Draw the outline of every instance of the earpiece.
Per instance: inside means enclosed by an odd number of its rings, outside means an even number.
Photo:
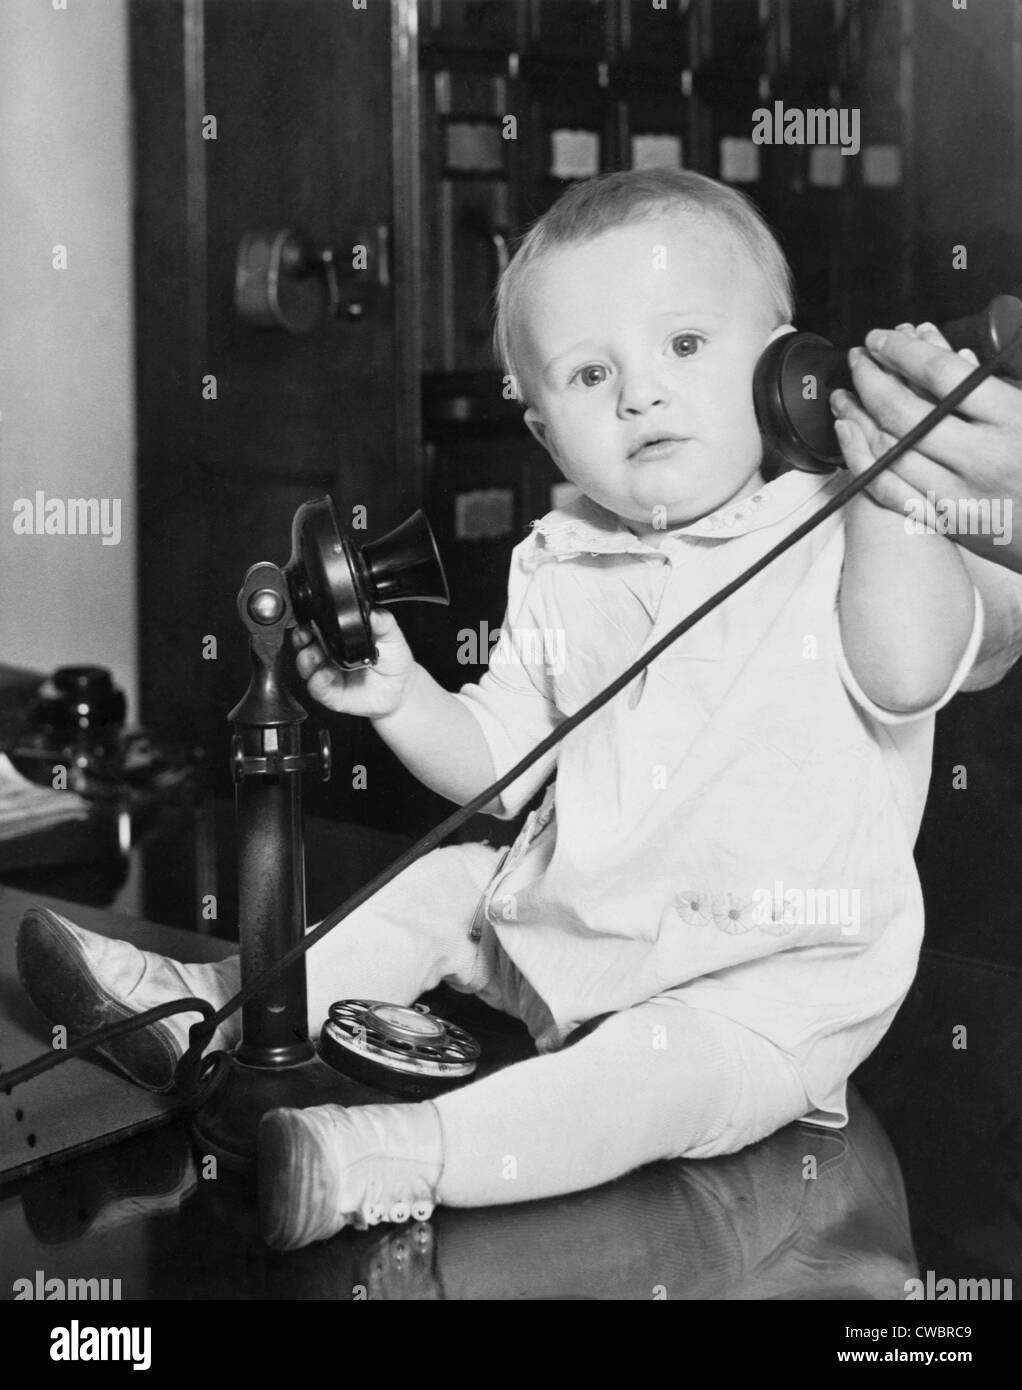
[[[329,656],[346,670],[371,664],[378,658],[370,628],[370,610],[375,606],[410,600],[449,604],[449,591],[433,534],[424,514],[420,510],[385,536],[360,546],[343,533],[333,498],[326,496],[298,507],[292,525],[292,557],[283,570],[289,588],[295,615],[301,624],[314,626]]]
[[[828,398],[834,390],[853,386],[846,352],[819,335],[793,331],[772,339],[756,364],[753,385],[754,405],[761,432],[790,468],[823,474],[844,466]],[[984,312],[946,324],[941,330],[953,350],[972,349],[982,363],[994,356],[1022,329],[1022,300],[1004,294],[993,299]],[[1022,349],[1013,356],[999,374],[1022,383]]]
[[[823,337],[812,333],[792,332],[774,339],[759,358],[754,373],[753,387],[754,403],[760,430],[791,468],[823,474],[843,465],[829,401],[831,391],[852,386],[846,354]]]

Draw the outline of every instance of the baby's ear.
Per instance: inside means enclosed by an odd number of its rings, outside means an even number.
[[[556,461],[556,455],[549,442],[547,427],[539,413],[534,407],[528,407],[524,413],[523,418],[526,425],[534,437]]]
[[[769,335],[764,346],[765,347],[782,337],[797,331],[794,325],[790,323],[785,323],[774,328]]]

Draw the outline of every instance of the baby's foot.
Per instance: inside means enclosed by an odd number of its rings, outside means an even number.
[[[442,1131],[438,1114],[430,1102],[418,1104],[375,1105],[347,1108],[331,1104],[302,1110],[276,1109],[263,1117],[258,1132],[259,1195],[264,1240],[275,1250],[293,1250],[330,1237],[348,1225],[363,1230],[382,1221],[426,1221],[433,1213],[442,1166]]]
[[[69,1042],[79,1041],[91,1032],[177,998],[194,996],[220,1007],[237,990],[240,978],[237,957],[214,964],[184,964],[140,949],[129,943],[86,931],[52,910],[32,907],[22,920],[17,943],[17,970],[29,998],[51,1023],[66,1026]],[[177,1063],[187,1046],[189,1028],[201,1017],[196,1013],[180,1013],[117,1039],[97,1050],[136,1083],[155,1092],[172,1089]],[[240,1015],[235,1014],[216,1030],[210,1047],[231,1047],[238,1039]]]

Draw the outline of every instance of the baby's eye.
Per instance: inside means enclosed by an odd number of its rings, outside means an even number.
[[[600,385],[607,379],[607,369],[603,366],[596,364],[592,364],[584,367],[574,374],[572,380],[577,381],[585,387],[590,388]]]
[[[688,358],[697,354],[704,341],[700,335],[693,333],[682,333],[673,337],[671,341],[671,349],[678,358]]]

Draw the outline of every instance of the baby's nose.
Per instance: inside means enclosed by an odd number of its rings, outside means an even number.
[[[659,405],[667,405],[670,400],[670,393],[666,383],[653,371],[634,372],[623,378],[619,395],[619,415],[626,419],[643,414]]]

